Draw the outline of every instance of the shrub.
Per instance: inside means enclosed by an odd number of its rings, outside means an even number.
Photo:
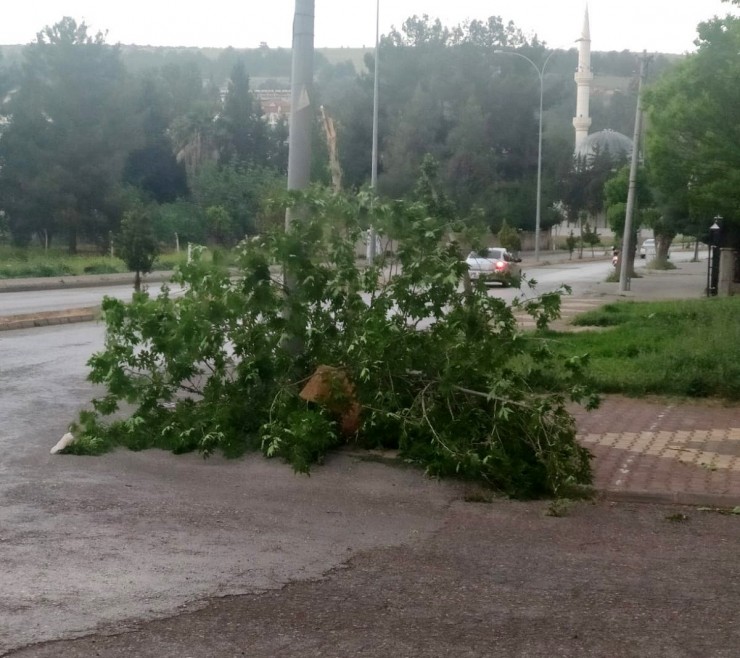
[[[521,251],[521,239],[516,229],[508,225],[505,219],[497,235],[500,245],[509,251],[515,253]]]
[[[150,212],[142,207],[137,207],[132,210],[125,212],[121,224],[121,230],[117,240],[117,248],[119,256],[126,264],[129,269],[135,273],[134,289],[138,292],[141,286],[141,275],[151,272],[155,260],[160,249],[152,228],[152,217]]]

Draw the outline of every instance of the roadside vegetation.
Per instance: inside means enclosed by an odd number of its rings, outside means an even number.
[[[0,279],[32,277],[52,277],[94,274],[126,273],[130,270],[120,258],[95,254],[84,255],[82,254],[70,255],[66,249],[56,248],[47,250],[37,247],[28,247],[24,248],[0,245]],[[186,259],[186,253],[169,252],[158,255],[153,265],[153,270],[171,270]]]
[[[548,334],[553,347],[561,355],[589,355],[588,383],[601,393],[620,393],[636,397],[648,394],[701,398],[712,397],[735,401],[740,399],[740,325],[737,320],[740,315],[740,298],[729,297],[663,302],[617,302],[580,316],[572,323],[582,328],[593,327],[594,331]]]

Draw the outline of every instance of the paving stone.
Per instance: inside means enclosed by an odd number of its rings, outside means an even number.
[[[605,399],[599,409],[592,412],[574,409],[580,441],[594,454],[595,487],[607,496],[700,504],[719,504],[729,507],[740,505],[740,405],[718,405],[636,400],[614,395]]]

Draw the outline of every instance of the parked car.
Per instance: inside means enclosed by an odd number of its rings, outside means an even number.
[[[649,238],[644,240],[640,248],[640,252],[639,254],[641,259],[645,259],[649,256],[652,258],[654,258],[656,254],[656,248],[655,239]]]
[[[511,285],[519,285],[521,275],[520,260],[504,248],[494,247],[471,252],[466,259],[471,280],[481,280],[486,283],[498,282],[504,287]]]
[[[654,238],[649,238],[644,240],[640,248],[640,259],[646,259],[651,260],[655,258],[657,254],[656,247],[656,242]],[[670,258],[670,251],[667,255],[668,258]]]

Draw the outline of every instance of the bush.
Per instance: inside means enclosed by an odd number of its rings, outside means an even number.
[[[113,264],[108,262],[104,262],[100,262],[92,263],[84,266],[82,271],[86,274],[111,274],[119,272],[119,268]]]
[[[160,249],[152,228],[152,213],[143,207],[137,207],[125,212],[121,224],[121,230],[116,242],[118,255],[135,274],[134,288],[138,292],[141,286],[141,275],[151,272],[156,258],[159,253]]]
[[[579,359],[558,359],[571,375],[559,393],[537,388],[557,359],[539,336],[520,334],[511,306],[487,293],[484,285],[464,285],[468,269],[448,236],[463,228],[431,215],[423,203],[370,204],[364,197],[347,199],[313,191],[299,199],[302,218],[290,228],[244,242],[239,246],[237,276],[198,257],[178,270],[174,280],[185,287],[184,295],[172,299],[166,289],[156,298],[138,292],[130,305],[114,299],[105,299],[106,347],[90,359],[90,380],[105,387],[106,395],[93,401],[94,410],[81,413],[75,451],[97,452],[117,444],[137,449],[156,446],[177,451],[198,450],[207,455],[218,449],[232,456],[257,447],[267,455],[282,457],[303,473],[333,447],[350,439],[364,446],[396,446],[404,459],[423,466],[429,474],[478,480],[511,495],[524,497],[557,494],[571,485],[590,482],[589,453],[575,441],[575,426],[565,404],[586,397]],[[330,366],[349,385],[341,395],[314,402],[301,399],[301,389],[319,366]],[[368,224],[371,210],[373,227],[398,247],[368,267],[356,265],[355,248]],[[558,313],[560,296],[551,293],[522,304],[543,326]],[[357,431],[342,430],[342,419],[355,402],[362,408]],[[136,406],[130,417],[107,424],[103,418],[115,412],[123,400]]]
[[[508,251],[515,253],[519,252],[521,249],[521,239],[515,228],[509,226],[505,219],[497,235],[500,245]]]

